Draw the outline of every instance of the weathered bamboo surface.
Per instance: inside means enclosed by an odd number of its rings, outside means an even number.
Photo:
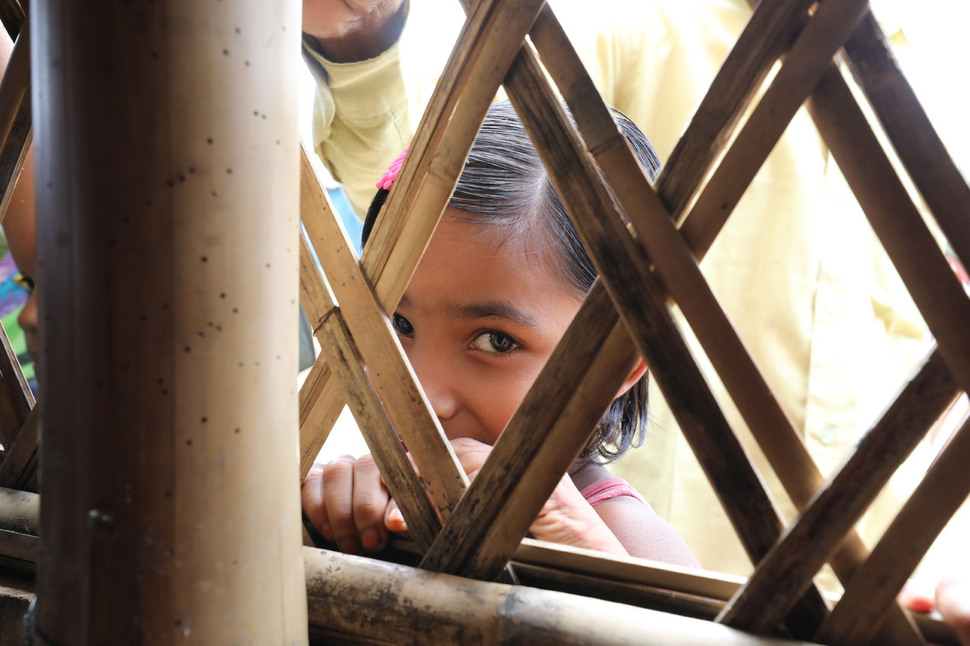
[[[833,67],[828,70],[813,95],[812,112],[814,119],[855,195],[934,336],[946,363],[964,390],[970,389],[970,337],[964,333],[970,323],[970,300],[903,184],[839,71]]]
[[[13,441],[7,446],[0,463],[0,487],[6,487],[33,492],[38,491],[38,451],[39,415],[36,409],[30,412]]]
[[[301,205],[307,237],[300,240],[301,297],[323,348],[300,392],[301,475],[305,475],[343,405],[349,404],[394,498],[403,510],[424,568],[434,573],[305,549],[311,632],[337,642],[419,643],[431,634],[443,640],[628,643],[642,640],[647,625],[654,643],[793,644],[735,629],[772,634],[782,625],[827,644],[912,644],[921,639],[893,598],[937,533],[970,490],[965,464],[970,429],[956,434],[870,556],[851,528],[877,491],[950,401],[970,386],[970,303],[892,163],[896,154],[947,239],[965,263],[970,256],[970,191],[920,107],[864,0],[762,1],[654,186],[643,176],[548,7],[539,1],[465,0],[466,24],[368,246],[358,261],[303,153]],[[807,97],[816,123],[940,345],[837,472],[825,482],[709,288],[697,266],[788,122]],[[503,81],[570,211],[601,276],[566,335],[473,483],[468,485],[383,313],[394,310],[448,201],[484,112]],[[733,581],[523,542],[531,520],[581,447],[629,367],[644,356],[757,567],[750,581]],[[19,2],[0,0],[0,20],[11,35],[21,34],[0,90],[0,218],[30,139],[26,17]],[[801,515],[787,531],[694,361],[667,307],[671,299],[680,307]],[[0,398],[0,485],[28,489],[36,478],[38,413],[6,343]],[[0,563],[37,561],[36,501],[0,489]],[[533,589],[451,577],[495,578],[511,560],[525,563],[521,573],[564,589],[596,589],[594,595],[671,609],[661,613]],[[848,589],[831,613],[811,579],[827,558]],[[847,82],[846,70],[854,76],[895,150],[886,151]],[[524,35],[528,33],[577,121],[573,129]],[[83,409],[107,420],[107,407],[93,396]],[[72,494],[60,490],[51,503],[66,510]],[[176,379],[173,361],[164,362],[163,382]],[[116,562],[94,542],[100,566]],[[157,494],[177,483],[140,484]],[[54,548],[68,550],[66,537],[51,534]],[[138,519],[158,520],[157,503]],[[192,165],[168,189],[197,173]],[[153,454],[176,463],[157,442]],[[58,417],[55,438],[70,430]],[[401,444],[402,438],[415,459],[420,478]],[[843,46],[847,68],[833,63]],[[135,465],[150,466],[146,456],[133,455]],[[107,475],[96,473],[92,487],[105,484]],[[77,470],[63,455],[57,466]],[[602,171],[613,193],[598,181]]]
[[[364,370],[364,361],[339,309],[330,301],[331,305],[327,313],[321,318],[315,332],[321,344],[321,351],[326,353],[327,363],[336,374],[344,399],[350,407],[372,454],[384,470],[384,477],[390,493],[400,508],[408,525],[410,534],[422,551],[429,547],[440,529],[441,518],[428,496],[424,486],[410,462],[377,393]],[[314,263],[306,242],[301,238],[301,264]],[[322,281],[318,275],[317,280],[322,288]]]
[[[743,113],[754,99],[755,94],[768,74],[772,65],[789,47],[809,19],[809,8],[814,4],[813,0],[799,0],[795,2],[762,2],[747,24],[734,47],[725,60],[685,131],[673,149],[657,179],[656,188],[669,211],[680,221],[703,186],[703,181],[729,143]],[[701,258],[704,254],[699,248],[694,252]]]
[[[383,443],[387,451],[397,454],[407,463],[401,445],[402,439],[407,446],[440,518],[447,518],[467,484],[467,480],[409,365],[405,360],[397,336],[364,276],[353,249],[315,175],[305,149],[302,154],[301,208],[308,239],[320,259],[337,302],[349,315],[340,316],[348,331],[357,340],[354,344],[358,356],[353,360],[370,368],[369,378],[361,374],[373,387],[377,398],[384,403],[393,422],[393,429],[365,427],[368,445]]]
[[[0,221],[5,212],[13,193],[13,188],[20,174],[32,137],[30,75],[30,30],[25,20],[20,34],[15,40],[14,47],[0,83],[0,146]]]
[[[743,583],[744,578],[688,568],[682,568],[631,558],[607,558],[595,552],[525,539],[515,552],[514,561],[516,571],[526,585],[602,599],[712,621]],[[16,553],[25,556],[13,569],[31,572],[36,559],[39,512],[39,495],[0,488],[0,530],[17,535],[14,541],[4,541],[0,534],[0,564],[10,567]],[[935,644],[958,646],[955,637],[942,622],[927,615],[919,615],[917,620],[924,638]],[[345,562],[339,554],[304,548],[304,560],[320,563],[320,558],[341,565]],[[326,633],[328,624],[311,621],[311,633]],[[307,567],[308,581],[319,574],[313,567]],[[403,549],[415,549],[397,540],[394,545]],[[348,562],[355,566],[357,561],[349,557]]]
[[[23,29],[26,19],[26,13],[21,3],[17,0],[2,0],[0,3],[0,21],[7,32],[11,39],[16,39]]]
[[[20,365],[4,328],[0,324],[0,443],[7,449],[13,442],[35,404],[34,396],[27,383]]]
[[[875,491],[953,396],[965,387],[965,342],[957,337],[967,305],[958,298],[955,281],[926,230],[917,225],[911,200],[901,200],[906,231],[916,231],[919,252],[899,250],[907,236],[876,214],[874,223],[913,291],[930,291],[917,299],[935,332],[944,338],[939,352],[871,433],[853,461],[824,488],[821,475],[702,278],[697,265],[770,150],[806,97],[812,96],[813,115],[834,152],[858,164],[833,119],[850,101],[831,61],[848,38],[856,71],[879,93],[876,72],[885,75],[880,42],[871,35],[872,17],[862,0],[834,1],[814,6],[764,1],[747,27],[703,103],[654,188],[642,176],[547,6],[541,9],[529,34],[577,119],[581,140],[568,124],[528,45],[521,49],[504,82],[553,177],[571,177],[556,184],[571,211],[599,214],[575,223],[603,277],[569,334],[584,340],[582,318],[607,291],[622,320],[600,317],[599,341],[615,348],[612,359],[601,357],[603,368],[585,368],[594,380],[631,357],[629,333],[663,388],[728,509],[757,562],[780,537],[781,523],[767,498],[753,506],[764,520],[751,515],[751,503],[765,494],[742,451],[724,460],[725,450],[737,442],[687,352],[664,306],[671,296],[683,311],[796,506],[807,508],[801,521],[773,551],[796,569],[796,584],[783,595],[760,593],[751,598],[773,601],[757,628],[768,631],[784,620],[799,634],[813,634],[828,611],[817,594],[799,619],[787,612],[826,557],[844,582],[861,566],[868,552],[850,527]],[[555,456],[529,457],[530,448],[517,455],[527,427],[534,433],[527,441],[536,446],[564,431],[549,410],[544,421],[528,402],[553,391],[537,384],[492,452],[504,459],[487,462],[422,560],[426,568],[488,578],[510,558],[539,506],[554,486],[582,435],[576,432]],[[435,225],[436,216],[421,219],[423,229],[413,229],[414,210],[439,214],[481,113],[464,109],[451,84],[466,80],[475,54],[460,40],[385,209],[389,222],[375,230],[376,267],[406,267],[394,284],[368,271],[368,249],[361,260],[383,307],[394,306]],[[468,43],[501,74],[510,60],[481,44],[492,7],[466,2]],[[890,617],[880,634],[881,643],[919,643],[899,606],[882,608]],[[923,190],[951,190],[940,220],[957,211],[965,184],[924,174]],[[868,211],[885,205],[885,196],[872,196],[876,176],[893,170],[886,163],[877,173],[849,178]],[[631,234],[597,179],[586,150],[605,174],[635,235]],[[585,382],[558,364],[578,358],[564,353],[551,362],[548,374],[573,379],[569,388],[583,389]],[[922,160],[934,155],[900,132],[901,157]],[[827,524],[824,541],[792,548],[798,534]],[[936,254],[928,276],[918,276],[912,257]],[[892,455],[876,472],[866,468],[867,454]],[[780,68],[754,104],[768,71],[780,57]],[[906,92],[905,80],[890,68],[893,92]],[[832,511],[849,491],[852,508]],[[511,34],[504,48],[518,48],[521,38]],[[595,415],[597,397],[591,397],[585,413]],[[875,155],[879,145],[866,140],[864,150]],[[951,382],[941,356],[963,387]],[[721,618],[729,620],[740,608],[731,606]],[[578,168],[586,175],[583,182],[573,181]],[[440,157],[429,156],[435,145],[441,145]],[[772,569],[766,566],[761,577],[770,580]],[[451,124],[440,118],[454,110]],[[948,226],[962,236],[959,222]],[[523,16],[516,28],[529,29]],[[680,233],[671,223],[683,219]],[[861,60],[875,51],[875,62]],[[451,126],[462,123],[461,136]]]
[[[362,269],[385,311],[394,311],[447,203],[475,135],[515,53],[515,44],[521,43],[541,3],[505,3],[483,0],[466,25],[430,102],[400,172],[396,186],[418,185],[411,191],[392,188],[381,221],[374,229],[360,259]],[[342,404],[332,394],[336,386],[330,384],[323,358],[319,357],[301,391],[301,474],[305,476]],[[330,424],[321,427],[308,422],[319,418]],[[334,408],[318,410],[318,399]],[[459,89],[466,87],[474,90],[463,95]]]
[[[970,453],[970,423],[965,423],[949,441],[874,549],[870,557],[850,583],[842,598],[818,633],[827,643],[843,646],[870,642],[877,631],[884,613],[946,523],[970,494],[970,471],[967,467],[967,457]]]
[[[619,136],[592,84],[555,21],[547,18],[548,8],[539,18],[531,33],[532,39],[576,116],[580,130],[601,168],[607,171],[614,189],[669,290],[676,298],[728,390],[795,505],[804,508],[824,479],[794,427],[782,410],[726,319],[681,239],[665,226],[664,209],[656,200],[676,204],[687,199],[683,196],[663,194],[681,185],[680,175],[703,174],[707,168],[697,168],[698,159],[675,154],[662,170],[654,194],[639,172],[628,173],[636,165],[622,159],[630,155],[626,146],[609,145],[608,138]],[[732,115],[714,113],[701,118],[705,108],[703,104],[679,144],[696,147],[705,142],[712,151],[718,147],[718,130],[703,131],[704,125],[710,120],[725,127],[732,122]],[[846,581],[853,568],[865,558],[867,550],[853,531],[831,558],[837,575]],[[744,61],[743,52],[735,57],[745,38],[744,34],[719,75],[745,75],[745,68],[735,69],[732,61]],[[745,33],[758,23],[756,14]],[[703,258],[706,248],[692,250]],[[900,626],[893,633],[904,634],[907,630]],[[897,626],[903,615],[895,611]]]
[[[879,422],[860,440],[855,449],[804,510],[739,591],[718,621],[759,632],[769,629],[783,618],[797,594],[808,585],[829,554],[833,552],[898,467],[916,447],[931,426],[960,392],[938,353],[934,352]],[[858,578],[854,575],[844,577],[847,585],[854,586]]]
[[[40,302],[45,343],[41,344],[42,496],[36,630],[54,643],[143,643],[191,637],[202,642],[306,643],[306,607],[300,534],[296,418],[299,193],[298,86],[299,7],[289,2],[225,5],[187,1],[127,4],[110,1],[32,4],[34,91],[47,99],[35,108],[35,154]]]
[[[438,643],[500,643],[561,644],[565,643],[618,644],[645,643],[676,646],[723,644],[775,645],[804,643],[754,635],[709,622],[574,595],[475,580],[323,551],[306,551],[311,633],[318,626],[327,641],[339,643],[422,644],[432,640]]]
[[[919,190],[920,195],[958,256],[966,263],[970,262],[970,220],[965,216],[970,210],[970,188],[927,116],[908,81],[903,75],[886,39],[874,16],[868,13],[844,45],[849,67],[873,109],[907,172]]]

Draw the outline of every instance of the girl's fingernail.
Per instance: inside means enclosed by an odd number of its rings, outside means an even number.
[[[393,509],[388,515],[387,526],[391,531],[400,532],[407,531],[407,524],[402,514],[399,509]]]
[[[335,540],[333,533],[329,524],[325,524],[320,527],[319,530],[322,536],[327,540],[332,542]]]
[[[366,530],[362,536],[362,543],[364,550],[373,551],[377,550],[380,546],[381,541],[379,535],[374,530]]]

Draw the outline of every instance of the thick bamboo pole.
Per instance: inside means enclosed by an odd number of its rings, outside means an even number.
[[[704,644],[773,645],[804,643],[747,634],[719,624],[581,596],[517,586],[471,580],[357,557],[309,549],[305,550],[311,627],[321,627],[320,636],[330,643],[408,644],[445,643],[612,644],[648,643],[655,645],[687,646]]]
[[[98,0],[88,3],[37,3],[32,13],[34,115],[38,198],[41,352],[43,500],[36,631],[50,643],[305,643],[307,630],[297,478],[296,357],[299,168],[297,115],[300,9],[295,2],[228,3],[179,0],[163,3],[122,3]]]

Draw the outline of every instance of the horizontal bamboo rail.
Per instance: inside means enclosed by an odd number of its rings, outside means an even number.
[[[724,644],[778,646],[784,644],[805,643],[753,635],[709,622],[584,597],[526,587],[485,582],[323,551],[305,551],[311,633],[329,640],[392,644],[424,644],[430,638],[439,643],[493,643],[506,642],[539,644],[587,643],[624,645],[634,643],[677,646]]]
[[[743,583],[743,578],[629,558],[608,558],[594,552],[525,539],[514,554],[514,566],[524,585],[595,597],[706,620],[713,620]],[[20,535],[5,543],[0,534],[0,564],[29,572],[35,563],[40,495],[0,488],[0,531]],[[933,643],[948,646],[958,646],[955,636],[941,621],[922,613],[916,617],[924,638]],[[354,559],[322,551],[324,557],[333,561],[335,567],[342,567],[344,558],[355,564]],[[398,540],[391,545],[403,553],[414,552],[414,545]],[[323,624],[311,620],[311,631],[316,632],[327,627]],[[304,549],[304,558],[316,558],[317,550]],[[12,563],[19,549],[28,559]]]

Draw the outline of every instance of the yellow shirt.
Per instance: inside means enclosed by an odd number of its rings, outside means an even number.
[[[790,417],[803,432],[808,448],[825,473],[838,464],[849,447],[866,431],[928,346],[929,338],[920,316],[845,185],[806,113],[800,112],[753,182],[700,267]],[[633,119],[652,141],[662,160],[667,157],[751,14],[745,3],[724,0],[608,0],[591,11],[588,2],[563,0],[550,3],[605,99]],[[373,198],[375,181],[409,141],[454,41],[462,19],[457,1],[415,0],[401,41],[375,60],[340,66],[315,57],[322,67],[315,119],[315,149],[361,213]],[[651,391],[651,426],[643,448],[631,451],[611,469],[631,482],[684,537],[706,567],[743,575],[752,568],[656,388]],[[749,448],[755,444],[693,338],[693,349],[729,419]],[[781,486],[767,478],[777,501],[786,502]]]

